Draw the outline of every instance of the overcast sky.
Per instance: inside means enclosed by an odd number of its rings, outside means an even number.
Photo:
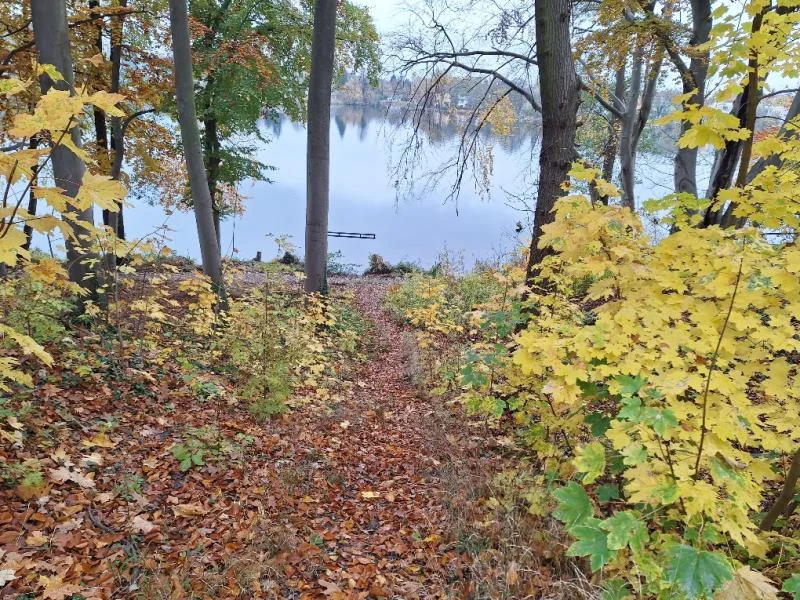
[[[367,6],[372,14],[379,33],[387,33],[395,26],[401,5],[401,0],[355,0],[355,3]]]

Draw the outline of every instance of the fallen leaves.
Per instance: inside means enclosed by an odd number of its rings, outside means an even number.
[[[198,517],[207,514],[208,510],[201,503],[194,503],[190,504],[180,504],[172,507],[173,512],[177,516],[189,518]]]
[[[4,587],[8,583],[16,578],[14,570],[10,569],[0,569],[0,587]]]
[[[95,483],[93,480],[77,471],[73,470],[66,466],[62,466],[56,469],[50,469],[49,472],[50,478],[57,483],[64,483],[68,481],[71,481],[83,488],[91,488],[95,487]]]
[[[44,588],[40,597],[43,600],[60,600],[78,593],[81,591],[81,586],[70,583],[65,583],[63,573],[52,577],[39,576],[39,585]]]
[[[165,586],[159,593],[138,589],[143,598],[186,594],[185,584],[199,597],[252,597],[344,598],[441,597],[450,571],[463,559],[445,540],[444,493],[433,469],[446,459],[429,439],[430,407],[420,405],[418,394],[403,378],[392,337],[401,335],[396,325],[382,321],[378,331],[385,349],[371,364],[351,366],[345,382],[351,392],[342,394],[341,413],[332,417],[327,407],[306,404],[285,418],[259,423],[247,410],[246,404],[200,403],[189,392],[179,367],[166,363],[158,379],[130,369],[112,388],[100,376],[71,389],[46,383],[37,390],[43,415],[18,423],[26,433],[46,431],[49,438],[26,437],[23,454],[0,445],[2,458],[38,460],[47,486],[24,500],[11,489],[0,490],[0,577],[4,593],[62,600],[80,592],[85,597],[108,598],[116,590],[137,590],[140,572]],[[203,464],[181,473],[169,449],[200,428],[214,429],[221,446],[206,456]],[[382,319],[378,293],[366,310],[373,319]],[[459,437],[455,434],[444,453],[459,453]],[[222,445],[238,444],[236,453],[224,453]]]
[[[35,530],[25,538],[25,543],[29,546],[34,547],[38,547],[43,546],[49,542],[47,536],[43,535],[41,531]]]
[[[159,527],[145,517],[141,515],[137,515],[132,519],[131,529],[135,532],[141,533],[145,535],[149,534],[153,531],[158,529]]]
[[[95,435],[91,438],[87,440],[83,440],[80,444],[84,447],[90,448],[94,447],[105,448],[114,448],[117,444],[110,439],[106,433],[100,432]]]

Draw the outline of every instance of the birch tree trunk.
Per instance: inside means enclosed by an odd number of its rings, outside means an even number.
[[[66,6],[65,0],[31,0],[31,13],[35,42],[39,64],[51,64],[63,75],[63,81],[54,82],[46,73],[40,76],[40,86],[43,95],[52,88],[74,92],[74,75],[70,47]],[[95,299],[97,294],[97,282],[91,265],[93,261],[82,238],[89,234],[85,228],[73,225],[76,238],[65,240],[69,276],[71,281],[79,284],[88,291],[87,299]],[[85,166],[82,160],[66,147],[59,145],[52,150],[51,162],[56,186],[63,189],[68,196],[74,197],[79,191],[85,171]],[[84,210],[69,208],[71,219],[94,225],[94,207],[90,206]],[[76,124],[69,133],[74,144],[81,147],[81,128]],[[82,311],[82,302],[78,309]]]
[[[191,51],[188,21],[187,0],[169,0],[177,108],[182,140],[193,202],[204,272],[211,278],[213,286],[222,299],[224,299],[224,282],[222,277],[221,258],[214,226],[213,209],[203,158],[199,128],[196,113]]]
[[[317,0],[315,7],[312,46],[312,59],[308,102],[307,147],[307,205],[305,239],[305,292],[327,293],[327,267],[329,191],[329,161],[330,110],[334,57],[337,0]]]

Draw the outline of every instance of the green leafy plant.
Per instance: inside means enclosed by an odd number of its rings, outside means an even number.
[[[198,440],[192,438],[185,444],[176,444],[171,449],[172,454],[179,463],[179,467],[181,471],[185,472],[189,470],[194,466],[203,466],[205,463],[203,458],[206,450]]]

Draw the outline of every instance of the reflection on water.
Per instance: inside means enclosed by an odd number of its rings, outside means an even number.
[[[443,248],[463,257],[466,268],[476,260],[493,259],[525,242],[514,231],[518,221],[526,222],[525,213],[509,203],[507,192],[518,195],[534,188],[529,181],[533,127],[522,127],[520,133],[493,140],[489,130],[480,133],[484,142],[492,144],[490,197],[479,194],[472,182],[465,180],[457,206],[446,201],[450,184],[446,175],[435,190],[428,189],[423,196],[399,198],[391,167],[396,158],[396,143],[410,132],[401,122],[401,111],[347,106],[334,106],[331,126],[331,165],[330,230],[376,233],[376,240],[330,239],[330,251],[341,251],[344,262],[364,265],[370,252],[380,254],[390,261],[411,260],[426,266],[434,264]],[[284,118],[263,125],[272,140],[257,151],[258,160],[277,167],[271,176],[274,183],[246,182],[241,191],[248,197],[246,215],[223,223],[223,251],[250,260],[260,249],[267,258],[278,252],[267,234],[288,234],[302,255],[305,215],[305,176],[306,136],[304,127]],[[199,257],[193,215],[177,214],[166,217],[159,207],[138,205],[128,213],[126,225],[131,236],[144,235],[164,221],[173,229],[171,246],[180,253]],[[432,166],[449,158],[461,135],[459,114],[435,113],[421,125],[428,148],[426,156]]]
[[[409,120],[402,107],[392,107],[337,105],[332,107],[332,133],[343,139],[349,130],[355,129],[357,138],[361,141],[366,141],[369,135],[377,133],[381,130],[391,129],[395,134],[398,128],[407,130],[405,123]],[[427,143],[433,146],[444,147],[456,142],[461,138],[464,126],[470,115],[469,109],[443,111],[427,111],[420,123],[421,131]],[[494,136],[489,126],[482,130],[480,137],[485,141],[489,141],[509,153],[516,153],[530,146],[531,140],[538,135],[538,123],[524,123],[518,123],[510,135]],[[283,115],[278,120],[267,122],[264,126],[278,138],[286,125],[292,123]]]

